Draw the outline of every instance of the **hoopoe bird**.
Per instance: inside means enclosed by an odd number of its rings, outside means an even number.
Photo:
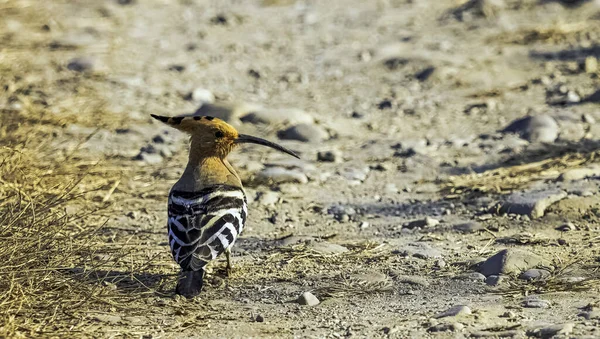
[[[190,136],[189,160],[181,177],[170,190],[168,201],[168,236],[171,252],[174,259],[182,268],[175,292],[188,298],[198,295],[202,290],[205,266],[224,252],[227,260],[227,274],[232,270],[230,252],[236,240],[243,230],[247,217],[247,201],[240,178],[226,158],[236,145],[247,143],[263,145],[299,158],[294,152],[282,146],[263,139],[238,133],[235,128],[220,119],[209,116],[166,117],[151,114],[152,117]]]

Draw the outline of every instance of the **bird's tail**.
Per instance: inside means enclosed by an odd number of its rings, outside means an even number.
[[[180,275],[176,289],[176,293],[183,296],[187,298],[192,298],[200,294],[203,284],[204,269],[203,271],[202,269],[197,271],[181,271]]]

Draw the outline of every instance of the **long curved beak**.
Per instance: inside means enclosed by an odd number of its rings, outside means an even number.
[[[250,143],[266,146],[288,154],[296,158],[301,159],[298,155],[292,151],[282,146],[264,139],[248,135],[241,134],[240,133],[233,143],[237,144]]]

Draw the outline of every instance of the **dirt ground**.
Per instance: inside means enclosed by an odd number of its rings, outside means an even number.
[[[600,53],[600,5],[597,1],[505,0],[250,1],[156,0],[0,0],[0,109],[3,125],[0,135],[4,165],[0,205],[7,212],[18,187],[20,198],[33,194],[16,174],[62,178],[45,189],[62,191],[68,181],[75,196],[47,210],[63,213],[67,234],[56,247],[80,249],[61,261],[36,256],[39,246],[29,254],[38,263],[19,284],[27,293],[2,285],[0,336],[9,337],[196,338],[392,338],[537,337],[600,338],[600,231],[600,170],[595,166],[600,136],[597,57]],[[202,296],[190,301],[173,294],[178,268],[169,255],[166,231],[167,192],[182,172],[187,156],[186,137],[150,118],[149,114],[174,115],[193,113],[202,106],[199,113],[223,117],[242,132],[274,140],[302,155],[300,162],[256,145],[236,150],[229,160],[240,170],[250,202],[247,229],[234,248],[234,274],[226,277],[224,259],[212,264]],[[511,133],[502,130],[518,118],[542,115],[554,122],[533,131]],[[502,275],[487,272],[483,261],[508,248],[520,262],[501,261]],[[14,224],[5,223],[1,237],[4,249],[21,247]],[[8,174],[8,161],[17,153],[31,160]],[[321,301],[317,306],[302,305],[297,299],[308,291]],[[32,290],[36,280],[66,285],[56,289]],[[23,270],[10,261],[0,272]],[[460,305],[459,315],[439,314]]]

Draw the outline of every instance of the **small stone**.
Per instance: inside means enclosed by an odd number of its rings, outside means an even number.
[[[363,230],[369,227],[370,226],[368,222],[364,221],[363,221],[359,224],[359,228],[362,230]]]
[[[525,271],[519,276],[519,279],[528,281],[537,280],[541,280],[546,278],[550,276],[550,272],[546,270],[540,269],[529,269]]]
[[[600,176],[600,166],[591,166],[589,167],[572,169],[568,170],[560,175],[556,180],[566,182],[581,180],[587,178]]]
[[[506,133],[515,133],[519,135],[523,138],[531,142],[553,143],[558,137],[559,131],[559,127],[555,119],[547,115],[540,115],[538,116],[529,116],[514,121],[501,132]]]
[[[588,73],[596,73],[598,70],[598,61],[596,57],[594,56],[587,56],[585,60],[585,72]]]
[[[344,246],[324,241],[320,242],[315,241],[308,243],[307,247],[321,253],[328,254],[339,254],[343,253],[348,252],[348,249]]]
[[[523,301],[523,307],[528,308],[547,308],[551,307],[551,302],[546,300],[534,298],[528,298]]]
[[[301,305],[314,306],[319,305],[320,303],[319,299],[311,293],[309,292],[305,292],[300,296],[298,297],[297,302],[297,303]]]
[[[497,286],[504,282],[506,278],[505,277],[504,275],[489,275],[485,280],[486,285],[491,286]]]
[[[419,276],[399,275],[394,278],[400,283],[403,283],[413,285],[425,286],[425,287],[429,286],[429,282],[423,277]]]
[[[210,91],[206,89],[202,88],[196,88],[190,93],[190,97],[193,101],[197,102],[206,103],[212,103],[215,101],[215,97],[213,93]]]
[[[568,337],[571,332],[572,332],[574,327],[574,323],[566,323],[560,324],[552,325],[534,329],[529,331],[527,331],[527,335],[545,339],[548,338],[552,338],[558,335],[560,335]]]
[[[582,122],[589,124],[595,124],[596,122],[595,118],[590,114],[586,113],[584,113],[581,118],[582,120]]]
[[[292,108],[287,109],[258,109],[247,114],[241,117],[240,120],[245,123],[258,124],[279,125],[290,126],[288,125],[307,124],[314,124],[314,118],[309,114],[303,110]]]
[[[161,163],[164,159],[161,155],[156,153],[152,153],[140,152],[135,158],[134,156],[134,160],[142,161],[148,164],[157,164]]]
[[[353,181],[362,182],[366,180],[367,176],[370,171],[371,170],[367,167],[361,168],[357,168],[351,167],[353,168],[345,168],[339,171],[339,174],[349,181]]]
[[[576,227],[573,223],[569,222],[566,223],[557,227],[556,226],[556,230],[564,232],[573,231],[577,229]]]
[[[486,280],[486,278],[483,274],[476,272],[467,272],[454,277],[454,279],[456,279],[466,281],[478,282],[482,282]]]
[[[425,217],[424,219],[420,219],[412,221],[404,225],[405,228],[410,229],[418,228],[431,227],[437,226],[440,223],[439,220],[429,217]]]
[[[304,142],[313,142],[311,143],[321,142],[329,138],[328,133],[321,127],[317,125],[302,123],[304,124],[299,124],[278,132],[277,134],[280,139],[287,140],[296,140]]]
[[[93,317],[94,320],[111,324],[115,324],[119,323],[123,320],[121,316],[116,315],[104,314],[98,314]]]
[[[470,308],[468,306],[462,305],[456,305],[434,316],[434,318],[455,317],[453,316],[464,315],[468,315],[472,313]]]
[[[512,319],[516,318],[517,315],[512,311],[507,311],[505,312],[501,315],[499,316],[505,318]]]
[[[463,223],[462,223],[454,225],[453,227],[456,231],[464,233],[474,233],[482,230],[486,228],[480,223],[472,221],[469,222]]]
[[[502,250],[486,260],[479,268],[479,272],[486,276],[504,274],[516,274],[540,264],[542,264],[545,260],[536,254],[523,250],[510,248]]]
[[[549,189],[545,190],[539,190],[535,191],[517,192],[510,195],[505,202],[500,205],[499,212],[509,214],[527,215],[533,218],[537,218],[541,217],[545,214],[545,210],[551,205],[567,197],[567,193],[561,190],[553,189]]]
[[[93,59],[88,57],[76,57],[78,58],[71,59],[67,65],[67,69],[78,72],[86,72],[91,71],[94,69],[95,63]]]
[[[459,331],[463,329],[464,329],[464,325],[460,323],[442,323],[431,326],[426,330],[429,332],[440,332],[455,331]]]
[[[280,199],[280,195],[276,192],[272,191],[266,191],[264,192],[259,192],[258,196],[256,200],[259,204],[266,206],[272,206],[276,204],[279,200]]]
[[[308,178],[305,174],[301,172],[296,170],[279,167],[268,167],[256,174],[256,181],[259,183],[273,183],[277,184],[284,183],[299,183],[303,184],[308,182]]]
[[[342,154],[340,151],[334,150],[330,150],[332,151],[319,151],[317,154],[317,160],[323,162],[341,162],[342,158]]]
[[[257,314],[259,315],[256,315],[255,321],[258,322],[262,322],[260,323],[264,322],[264,318],[261,314]]]
[[[387,183],[384,188],[384,190],[388,193],[395,194],[393,193],[398,193],[399,191],[398,187],[393,183]]]
[[[420,242],[416,242],[414,243],[410,243],[398,250],[393,251],[394,254],[399,254],[403,256],[411,256],[422,259],[427,259],[442,258],[442,252],[437,249],[432,247],[428,244]]]
[[[576,92],[572,91],[568,91],[566,99],[567,103],[579,103],[581,100],[581,98]]]

